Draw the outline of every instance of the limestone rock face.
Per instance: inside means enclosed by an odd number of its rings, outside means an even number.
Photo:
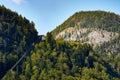
[[[107,42],[116,38],[119,34],[115,32],[109,32],[105,30],[95,29],[97,28],[93,29],[95,28],[84,28],[70,27],[72,28],[68,28],[59,33],[55,38],[58,39],[56,38],[61,38],[65,40],[66,41],[81,41],[85,43],[94,44],[104,44],[102,43]]]

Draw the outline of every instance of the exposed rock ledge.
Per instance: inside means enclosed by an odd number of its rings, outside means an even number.
[[[105,30],[102,30],[94,28],[85,28],[71,27],[72,28],[68,28],[59,33],[56,37],[56,40],[58,38],[62,38],[66,41],[81,41],[85,43],[89,43],[94,45],[95,44],[101,44],[105,42],[107,42],[116,38],[119,34],[114,32],[109,32]]]

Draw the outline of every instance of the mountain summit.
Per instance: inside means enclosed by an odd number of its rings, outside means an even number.
[[[112,53],[110,54],[114,53],[118,54],[119,50],[118,50],[120,43],[119,38],[120,40],[120,16],[114,13],[102,11],[80,11],[82,12],[78,12],[73,15],[69,18],[63,23],[57,27],[52,32],[52,33],[56,39],[59,38],[61,38],[65,40],[66,41],[77,41],[81,42],[88,43],[94,46],[94,48],[100,49],[103,53]]]
[[[57,35],[59,31],[60,32],[61,32],[66,29],[71,27],[86,28],[96,28],[109,31],[110,33],[110,31],[115,32],[120,32],[120,27],[119,29],[120,23],[120,16],[114,13],[102,11],[80,11],[82,12],[78,12],[73,15],[69,18],[63,23],[57,27],[51,32],[55,35]]]

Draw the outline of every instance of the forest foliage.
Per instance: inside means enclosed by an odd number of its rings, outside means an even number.
[[[14,70],[7,74],[6,78],[4,79],[9,80],[9,79],[12,80],[16,79],[19,80],[119,80],[120,78],[120,71],[119,64],[120,66],[119,60],[120,62],[120,56],[112,57],[113,56],[106,57],[106,59],[105,60],[102,56],[95,53],[92,48],[89,44],[85,44],[78,42],[67,42],[61,39],[54,40],[54,39],[51,34],[52,33],[47,33],[46,39],[47,40],[41,41],[35,45],[29,56],[27,56],[22,65],[22,71],[20,71]],[[9,77],[9,75],[13,76],[14,77]],[[13,75],[10,73],[14,73]],[[113,60],[112,62],[110,61]]]
[[[5,6],[0,6],[0,78],[4,75],[9,68],[15,64],[15,63],[24,53],[29,47],[37,38],[37,31],[36,31],[34,22],[30,21],[24,17],[23,17],[17,13],[12,11],[11,10],[4,7]]]

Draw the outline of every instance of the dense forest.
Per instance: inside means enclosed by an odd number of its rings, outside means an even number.
[[[120,78],[120,56],[112,57],[113,56],[106,57],[105,61],[104,59],[100,54],[96,54],[93,50],[91,46],[89,44],[85,44],[78,42],[67,42],[61,39],[54,40],[54,39],[51,34],[52,33],[47,33],[46,39],[45,41],[41,41],[35,45],[34,49],[31,52],[29,56],[26,56],[26,58],[22,65],[22,71],[16,70],[11,71],[6,75],[5,80],[16,80],[14,79],[21,80],[119,80]]]
[[[0,6],[0,79],[4,74],[4,72],[5,74],[7,70],[12,67],[14,63],[15,65],[15,63],[24,53],[29,47],[37,38],[37,32],[35,28],[35,24],[32,22],[31,22],[24,17],[23,17],[17,13],[16,12],[12,12],[11,10],[4,7],[5,6]]]
[[[39,41],[37,32],[35,28],[35,23],[31,22],[17,13],[12,11],[11,10],[4,7],[5,6],[0,6],[0,79],[5,80],[119,80],[120,78],[120,54],[119,48],[120,40],[119,42],[120,37],[119,36],[113,40],[110,41],[94,48],[91,44],[85,43],[78,41],[66,41],[62,38],[59,38],[55,39],[55,36],[60,32],[70,27],[92,28],[97,28],[109,31],[115,32],[119,34],[120,32],[120,16],[113,13],[101,11],[94,11],[80,12],[76,13],[63,23],[54,30],[52,32],[48,32],[44,40],[40,40]],[[26,52],[27,51],[28,52],[18,65],[16,65],[14,69],[10,69]],[[108,52],[113,53],[111,54],[107,54]]]

